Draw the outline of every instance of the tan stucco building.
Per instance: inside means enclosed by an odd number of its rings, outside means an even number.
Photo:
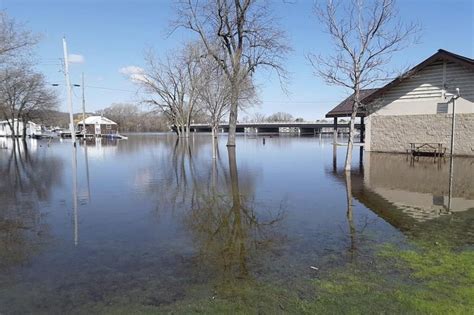
[[[456,101],[455,113],[456,115],[454,155],[474,155],[474,60],[469,58],[454,54],[444,50],[439,51],[398,78],[379,89],[364,90],[362,102],[366,105],[365,110],[358,113],[365,126],[364,147],[366,151],[387,152],[406,152],[410,147],[410,143],[441,143],[449,154],[452,120],[452,114],[453,102],[446,103],[450,94],[456,94],[456,89],[460,89],[460,96]],[[352,97],[349,97],[326,115],[328,117],[344,117],[350,115],[350,109],[352,105]]]

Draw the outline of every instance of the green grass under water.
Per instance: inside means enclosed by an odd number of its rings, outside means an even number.
[[[376,256],[369,262],[354,262],[320,274],[317,278],[305,284],[307,294],[301,294],[303,287],[298,290],[285,288],[282,284],[274,285],[247,279],[234,280],[216,284],[214,293],[198,293],[200,288],[196,287],[187,292],[186,298],[175,303],[156,307],[131,305],[118,305],[100,310],[100,312],[119,314],[142,313],[196,314],[359,314],[474,314],[474,249],[457,250],[447,245],[437,243],[432,245],[425,244],[416,245],[411,249],[399,249],[392,245],[386,245],[380,248]]]

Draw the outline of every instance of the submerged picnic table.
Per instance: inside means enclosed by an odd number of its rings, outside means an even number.
[[[444,156],[445,152],[446,152],[446,148],[444,148],[442,143],[410,143],[410,151],[413,156],[430,156],[439,157]]]

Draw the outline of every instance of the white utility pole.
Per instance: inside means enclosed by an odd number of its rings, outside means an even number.
[[[457,94],[452,97],[451,99],[453,104],[452,109],[452,117],[451,134],[451,138],[450,149],[451,157],[454,153],[454,149],[455,131],[455,102],[460,96],[460,91],[458,87],[456,90]]]
[[[70,126],[71,138],[74,146],[76,146],[76,137],[74,127],[73,111],[72,96],[72,87],[70,82],[69,73],[68,54],[66,40],[64,36],[63,38],[63,42],[64,62],[64,72],[66,81],[67,97],[69,111],[70,117]]]
[[[84,74],[82,71],[82,107],[83,125],[83,138],[85,141],[87,130],[86,132],[86,127],[85,118],[86,120],[85,113],[85,93],[84,78]]]
[[[455,104],[456,100],[460,97],[460,92],[459,88],[456,88],[456,95],[452,96],[451,100],[453,104],[452,115],[451,135],[450,152],[450,159],[449,178],[449,182],[448,203],[448,211],[451,211],[451,200],[453,191],[453,182],[454,160],[454,152],[455,130]]]

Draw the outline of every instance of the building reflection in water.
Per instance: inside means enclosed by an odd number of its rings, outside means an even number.
[[[462,212],[474,208],[474,181],[471,173],[474,163],[472,159],[458,157],[454,158],[452,175],[450,174],[449,159],[434,163],[432,158],[421,159],[413,163],[407,161],[407,157],[403,155],[392,155],[371,153],[366,155],[364,162],[365,170],[363,178],[364,186],[369,189],[400,209],[403,213],[420,222],[433,219],[456,212]]]
[[[450,175],[450,159],[443,159],[435,161],[431,158],[420,158],[414,161],[406,155],[366,152],[364,156],[363,168],[353,170],[350,178],[344,177],[342,169],[331,172],[341,181],[345,183],[348,193],[348,213],[352,211],[349,194],[397,229],[412,235],[428,236],[432,233],[445,233],[454,239],[462,239],[468,243],[474,242],[474,182],[471,171],[474,167],[474,160],[470,158],[455,157],[453,161],[453,169]]]

